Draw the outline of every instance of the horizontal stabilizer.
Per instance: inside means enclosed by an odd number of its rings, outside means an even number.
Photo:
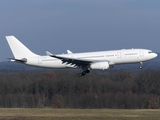
[[[27,62],[27,59],[25,58],[20,59],[12,58],[7,58],[11,60],[11,61],[24,63]]]

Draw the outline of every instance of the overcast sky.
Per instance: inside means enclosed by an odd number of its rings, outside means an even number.
[[[150,49],[156,52],[160,52],[160,0],[1,0],[0,3],[0,61],[4,61],[8,58],[13,57],[9,47],[6,41],[5,36],[9,35],[13,35],[19,39],[23,43],[32,51],[38,54],[45,55],[45,51],[47,50],[55,54],[66,53],[67,48],[73,52],[78,52],[108,50],[131,48],[143,48]]]

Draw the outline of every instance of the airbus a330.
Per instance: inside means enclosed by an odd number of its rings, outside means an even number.
[[[88,73],[93,69],[102,70],[106,70],[113,66],[117,64],[123,64],[140,63],[140,68],[142,68],[143,62],[146,61],[150,60],[158,56],[157,55],[157,54],[147,49],[127,49],[117,50],[105,51],[89,52],[77,53],[73,53],[69,50],[67,50],[67,54],[60,54],[56,55],[51,53],[47,51],[46,52],[47,55],[43,56],[39,55],[36,54],[31,51],[16,38],[13,36],[6,36],[7,41],[10,47],[13,54],[14,58],[9,58],[14,62],[18,62],[33,66],[43,67],[48,68],[82,68],[82,72],[78,74],[80,75],[78,76],[84,76]]]

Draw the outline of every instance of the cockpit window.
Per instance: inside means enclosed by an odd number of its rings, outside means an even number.
[[[147,52],[150,53],[154,53],[151,51]]]

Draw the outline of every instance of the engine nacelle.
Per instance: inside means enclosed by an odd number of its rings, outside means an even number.
[[[101,69],[99,70],[104,70],[109,68],[109,63],[107,62],[95,62],[94,64],[93,62],[90,66],[91,69],[99,69],[97,70]]]

